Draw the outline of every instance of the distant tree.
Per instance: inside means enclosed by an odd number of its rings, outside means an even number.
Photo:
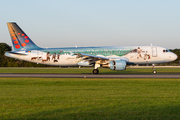
[[[8,64],[7,59],[4,55],[6,51],[11,51],[12,50],[11,46],[7,45],[9,44],[4,43],[0,43],[0,67],[2,67],[7,66],[7,62]]]
[[[5,55],[3,54],[7,51],[11,51],[12,49],[12,47],[5,43],[0,43],[0,55]]]

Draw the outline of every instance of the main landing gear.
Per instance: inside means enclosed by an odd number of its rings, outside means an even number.
[[[153,74],[156,74],[157,72],[155,69],[155,65],[153,64],[152,63]]]
[[[98,74],[99,72],[99,70],[98,69],[94,69],[93,72],[93,74]]]
[[[100,61],[96,61],[95,65],[95,69],[93,69],[93,74],[98,74],[99,72],[98,68],[100,67]]]

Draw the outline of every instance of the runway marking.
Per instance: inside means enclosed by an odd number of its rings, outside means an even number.
[[[148,74],[144,75],[143,73],[143,75],[131,74],[121,75],[123,74],[100,74],[96,75],[92,74],[34,74],[28,73],[30,74],[24,73],[26,74],[20,73],[0,73],[0,77],[26,77],[41,78],[180,78],[180,75],[176,74],[172,75],[174,74],[168,74],[170,75],[164,74],[165,75],[161,74],[162,75],[156,74]]]

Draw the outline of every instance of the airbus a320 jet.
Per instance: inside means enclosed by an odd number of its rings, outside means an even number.
[[[42,48],[37,46],[29,37],[16,23],[12,22],[11,23],[7,23],[14,50],[5,53],[6,56],[9,57],[17,59],[35,63],[48,65],[59,66],[94,66],[93,73],[94,74],[98,74],[99,72],[98,68],[102,67],[111,69],[112,70],[126,70],[126,65],[135,64],[152,64],[165,63],[173,61],[177,59],[177,55],[169,51],[167,48],[158,46],[111,46],[89,47],[72,47],[50,48]],[[156,70],[153,70],[153,73],[156,73]]]

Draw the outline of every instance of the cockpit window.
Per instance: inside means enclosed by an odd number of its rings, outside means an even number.
[[[163,53],[169,52],[169,50],[163,50]]]

